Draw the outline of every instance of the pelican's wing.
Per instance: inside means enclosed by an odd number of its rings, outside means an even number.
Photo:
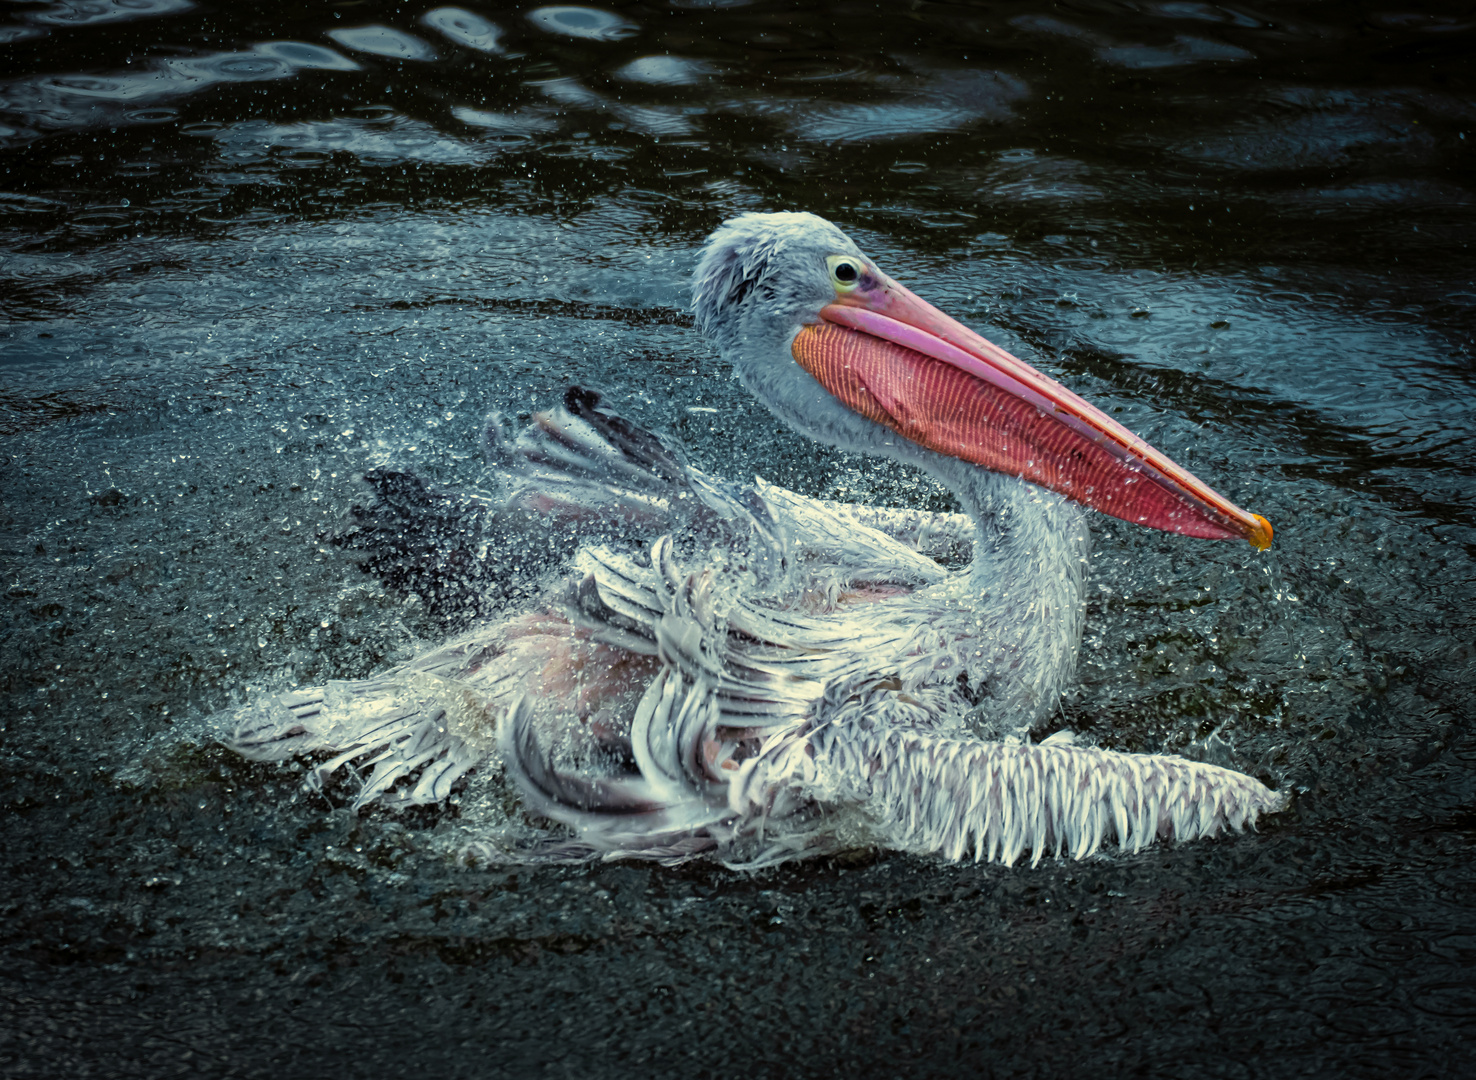
[[[754,487],[791,531],[791,547],[797,553],[821,560],[836,557],[880,568],[893,566],[899,581],[915,581],[920,584],[941,580],[948,573],[939,563],[965,564],[971,556],[976,528],[968,515],[869,506],[809,498],[757,478]],[[885,570],[867,580],[885,580]]]
[[[972,523],[963,515],[863,508],[811,499],[756,479],[752,486],[723,482],[684,462],[676,449],[606,408],[596,394],[575,388],[566,393],[564,408],[537,415],[514,445],[524,464],[515,469],[517,492],[512,502],[541,509],[580,508],[586,520],[597,509],[603,519],[623,516],[683,533],[714,536],[766,580],[773,580],[784,567],[786,549],[793,546],[810,563],[827,567],[845,580],[920,586],[938,582],[948,575],[933,554],[965,559],[972,546]],[[756,560],[773,563],[763,568],[752,565]]]
[[[1014,744],[944,737],[916,730],[821,730],[813,740],[815,781],[830,790],[849,785],[851,798],[864,804],[888,844],[919,853],[939,853],[950,859],[996,860],[1011,866],[1026,850],[1032,852],[1032,866],[1048,853],[1084,859],[1112,837],[1122,849],[1137,852],[1156,839],[1188,840],[1253,826],[1259,814],[1283,810],[1286,800],[1253,778],[1228,769],[1171,756],[1121,753],[1057,742]]]
[[[584,576],[568,595],[566,610],[570,619],[609,643],[657,656],[691,682],[703,680],[713,688],[724,725],[735,727],[777,727],[808,717],[830,683],[893,653],[907,634],[907,628],[855,612],[839,615],[811,615],[767,604],[740,587],[745,580],[720,567],[688,572],[677,560],[669,536],[653,543],[647,566],[628,554],[602,547],[586,548],[575,561]]]
[[[674,532],[719,544],[751,563],[763,563],[769,577],[783,572],[784,544],[767,503],[751,487],[717,481],[684,462],[674,447],[603,406],[599,394],[573,387],[566,393],[563,407],[536,415],[505,458],[513,492],[508,504],[581,524],[586,540],[612,535],[611,525],[645,526],[647,542],[660,532]]]
[[[632,777],[591,777],[558,769],[537,737],[530,700],[525,697],[513,708],[499,729],[499,746],[506,769],[534,812],[576,828],[581,841],[603,851],[661,857],[675,849],[685,856],[693,853],[689,839],[732,818],[724,804],[703,798],[686,783],[668,783],[660,771]],[[668,704],[675,698],[683,715],[701,710],[703,694],[667,694]],[[665,680],[659,680],[655,685],[658,695]]]
[[[590,542],[646,544],[670,531],[725,547],[771,577],[784,571],[783,539],[768,507],[752,486],[721,483],[684,463],[675,447],[608,410],[594,393],[571,387],[562,407],[538,414],[520,434],[510,437],[497,414],[488,418],[483,441],[493,485],[504,490],[501,498],[444,490],[408,472],[380,469],[365,474],[375,498],[351,511],[352,521],[331,538],[334,543],[362,554],[361,568],[391,587],[420,596],[432,611],[446,615],[488,615],[525,595],[538,576]]]
[[[352,508],[352,522],[333,537],[334,543],[362,553],[361,567],[392,587],[419,595],[432,611],[446,615],[489,614],[525,593],[535,577],[591,542],[645,546],[663,533],[677,536],[686,550],[702,544],[723,551],[769,586],[781,582],[790,568],[824,580],[837,592],[858,581],[919,587],[939,581],[948,573],[935,559],[957,562],[967,557],[972,538],[967,519],[959,515],[868,508],[810,499],[759,480],[752,485],[723,482],[686,463],[673,445],[615,414],[590,392],[571,387],[561,407],[539,414],[516,436],[509,433],[496,413],[487,420],[483,450],[505,498],[443,490],[409,473],[375,469],[364,476],[374,492],[372,503]]]
[[[345,772],[359,781],[352,805],[355,810],[375,801],[403,804],[428,804],[446,799],[455,783],[484,758],[495,736],[497,717],[517,699],[519,680],[484,678],[473,695],[459,681],[475,674],[500,650],[500,639],[483,631],[460,637],[383,676],[364,680],[342,681],[268,697],[237,710],[234,727],[223,743],[249,759],[270,761],[316,753],[330,755],[309,769],[307,783],[320,790],[336,772]]]
[[[437,803],[449,795],[455,782],[485,757],[485,740],[472,735],[480,727],[490,738],[493,726],[483,716],[481,724],[459,715],[467,704],[445,688],[396,679],[336,683],[259,702],[240,711],[235,728],[223,743],[252,760],[279,760],[326,750],[332,756],[312,766],[305,778],[312,787],[320,790],[334,773],[343,771],[358,779],[352,806],[357,809],[377,800],[407,804]]]
[[[511,503],[545,512],[574,514],[584,521],[632,520],[680,534],[705,534],[719,539],[735,553],[777,562],[764,577],[773,578],[789,547],[795,547],[808,562],[826,565],[857,580],[919,586],[938,582],[948,575],[937,558],[963,562],[972,550],[973,527],[966,515],[869,508],[808,498],[758,479],[751,486],[719,481],[684,461],[677,448],[612,412],[593,392],[571,387],[561,408],[537,415],[511,446],[488,455],[505,463],[516,491]]]
[[[539,745],[530,722],[513,717],[502,729],[502,749],[510,774],[541,814],[577,828],[582,841],[615,849],[662,847],[682,830],[700,829],[727,842],[750,835],[768,820],[786,819],[810,801],[795,786],[808,775],[806,739],[834,682],[895,649],[900,631],[889,623],[811,616],[769,608],[725,588],[731,569],[711,566],[690,573],[677,562],[669,536],[652,545],[648,562],[606,547],[586,548],[576,560],[584,575],[565,595],[565,615],[599,640],[659,658],[663,664],[637,708],[629,737],[639,776],[622,781],[594,780],[560,772]]]

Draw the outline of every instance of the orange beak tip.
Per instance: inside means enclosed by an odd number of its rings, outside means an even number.
[[[1274,532],[1270,522],[1264,517],[1258,514],[1250,514],[1257,526],[1248,534],[1247,538],[1254,548],[1259,551],[1267,550],[1271,546]]]

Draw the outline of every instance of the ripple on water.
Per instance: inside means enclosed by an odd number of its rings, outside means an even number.
[[[949,230],[969,228],[975,226],[977,222],[977,215],[962,211],[932,211],[917,215],[914,219],[922,227],[933,230]]]
[[[184,298],[179,292],[166,288],[155,286],[147,286],[127,297],[127,303],[136,308],[172,310],[184,302]]]
[[[1256,59],[1252,52],[1227,42],[1189,35],[1177,35],[1172,44],[1154,45],[1120,42],[1102,33],[1047,15],[1027,14],[1011,18],[1008,24],[1024,32],[1075,41],[1094,47],[1094,54],[1099,61],[1110,66],[1139,70],[1161,69],[1203,63],[1244,61]]]
[[[297,68],[324,70],[355,71],[361,68],[356,62],[329,48],[314,44],[288,40],[263,42],[253,47],[254,52],[279,59],[291,66]]]
[[[1104,193],[1091,182],[1094,172],[1084,163],[1070,159],[1040,154],[1030,149],[1010,149],[999,154],[980,176],[965,176],[966,187],[974,192],[987,192],[990,201],[1020,205],[1045,205],[1074,206],[1104,198]]]
[[[0,191],[0,211],[7,213],[27,213],[34,214],[51,213],[64,209],[66,204],[51,199],[15,192]]]
[[[699,83],[712,75],[714,69],[706,63],[678,56],[666,55],[653,55],[636,58],[614,72],[615,77],[622,80],[657,85],[686,86]]]
[[[286,155],[348,153],[371,165],[416,161],[450,165],[482,164],[492,159],[498,152],[493,144],[458,140],[442,133],[422,121],[391,114],[388,118],[343,118],[281,125],[264,121],[246,121],[231,125],[213,134],[221,144],[223,156],[242,164]]]
[[[96,25],[177,13],[191,9],[195,6],[192,0],[62,0],[45,9],[26,14],[28,21],[51,25],[70,27]]]
[[[619,41],[633,36],[639,32],[640,26],[613,13],[594,8],[568,5],[539,7],[528,13],[528,19],[537,26],[547,31],[586,39],[606,41]]]
[[[327,36],[343,47],[359,52],[403,60],[430,61],[437,59],[437,53],[429,43],[415,36],[384,25],[372,24],[358,27],[338,28],[327,32]]]
[[[479,109],[466,106],[456,106],[451,109],[452,116],[464,123],[483,129],[497,136],[512,139],[527,139],[537,134],[550,132],[557,129],[557,122],[547,114],[526,108],[513,113]]]
[[[1379,158],[1411,164],[1429,160],[1439,151],[1435,138],[1417,124],[1419,110],[1391,96],[1371,96],[1355,93],[1292,89],[1272,94],[1251,113],[1218,130],[1211,128],[1170,148],[1184,158],[1231,168],[1258,171],[1349,167]],[[1401,202],[1408,194],[1402,189],[1391,193]]]
[[[1255,58],[1252,52],[1228,43],[1180,34],[1172,45],[1153,46],[1136,44],[1113,45],[1100,47],[1096,53],[1099,60],[1112,66],[1141,70],[1173,67],[1205,62],[1227,62],[1251,60]]]
[[[300,69],[338,70],[343,71],[358,70],[359,65],[331,49],[297,42],[263,42],[246,51],[211,54],[203,56],[174,58],[158,62],[153,70],[142,73],[136,82],[149,85],[149,91],[160,96],[171,96],[189,92],[222,82],[251,82],[291,77]]]
[[[274,41],[257,44],[249,50],[155,59],[138,65],[138,70],[118,73],[42,75],[0,85],[0,112],[16,114],[42,130],[126,123],[159,123],[175,118],[172,110],[145,102],[162,103],[223,83],[268,81],[292,77],[301,69],[356,71],[360,65],[327,47],[292,41]]]
[[[505,51],[499,42],[503,32],[497,25],[475,13],[459,7],[442,7],[426,12],[421,19],[422,24],[437,31],[456,44],[489,54],[499,54]]]
[[[67,226],[70,231],[82,235],[99,235],[108,234],[129,226],[132,222],[131,216],[120,210],[85,210],[68,216]]]
[[[1461,931],[1450,933],[1434,938],[1429,944],[1429,951],[1436,955],[1459,961],[1468,966],[1476,963],[1476,934],[1462,928]]]
[[[129,122],[137,124],[144,124],[167,123],[178,119],[179,114],[177,109],[166,107],[146,107],[139,109],[131,110],[123,114]]]
[[[1379,1042],[1409,1030],[1412,1024],[1405,1010],[1389,1004],[1365,1004],[1359,1001],[1345,998],[1338,1001],[1330,1008],[1325,1022],[1327,1027],[1338,1034],[1342,1040],[1353,1043]]]
[[[116,101],[123,101],[165,93],[171,88],[154,85],[156,81],[141,73],[137,75],[93,76],[83,75],[61,75],[44,77],[33,84],[44,93],[49,91],[55,98],[75,98],[79,99],[98,98]]]
[[[614,103],[570,76],[529,82],[529,86],[538,89],[549,98],[561,105],[579,108],[594,109],[603,109]]]
[[[1028,85],[1012,75],[990,71],[947,71],[912,77],[884,76],[870,81],[868,85],[885,98],[873,101],[816,103],[809,99],[791,101],[784,110],[789,128],[798,140],[813,142],[842,142],[910,137],[919,134],[952,132],[977,122],[1002,122],[1013,116],[1013,106],[1028,96]]]
[[[1179,2],[1160,3],[1151,11],[1159,18],[1212,22],[1254,29],[1264,25],[1261,21],[1248,14],[1212,4]]]
[[[696,132],[696,124],[683,108],[668,106],[642,106],[626,104],[592,90],[575,79],[565,77],[534,82],[527,84],[541,90],[548,98],[567,109],[577,109],[606,114],[615,118],[629,129],[658,138],[687,136]]]
[[[1463,1020],[1476,1025],[1476,983],[1469,981],[1455,982],[1438,982],[1427,984],[1410,992],[1411,1003],[1422,1012],[1438,1016]]]
[[[12,25],[0,26],[0,44],[9,44],[44,35],[44,31],[37,28]]]

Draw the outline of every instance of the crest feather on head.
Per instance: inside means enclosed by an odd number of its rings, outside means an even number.
[[[773,280],[780,265],[778,257],[791,248],[802,246],[825,252],[855,251],[855,245],[833,224],[808,212],[746,213],[725,221],[709,238],[693,275],[693,311],[700,331],[716,341],[736,329],[731,313],[750,296],[783,300],[784,284]]]

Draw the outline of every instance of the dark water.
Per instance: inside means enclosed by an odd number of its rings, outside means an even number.
[[[392,4],[207,4],[178,0],[11,2],[0,13],[0,402],[5,582],[0,719],[0,1070],[7,1076],[1123,1076],[1456,1076],[1476,1068],[1476,668],[1475,283],[1476,23],[1467,6],[1323,3],[836,4],[824,9],[728,0],[465,12]],[[1067,720],[1103,746],[1179,752],[1234,765],[1296,794],[1292,808],[1244,837],[1014,871],[863,852],[748,876],[709,866],[485,869],[450,855],[496,823],[485,800],[407,816],[351,816],[301,792],[293,770],[246,765],[211,744],[213,714],[246,694],[374,671],[445,633],[437,614],[379,586],[322,537],[345,521],[367,467],[394,463],[468,489],[481,482],[475,435],[483,412],[548,406],[570,380],[601,387],[634,418],[681,438],[702,465],[848,499],[944,507],[948,499],[924,479],[804,444],[745,398],[685,315],[684,280],[701,237],[737,209],[812,209],[836,220],[901,281],[1071,384],[1278,528],[1271,553],[1163,536],[1098,519],[1090,630]]]

